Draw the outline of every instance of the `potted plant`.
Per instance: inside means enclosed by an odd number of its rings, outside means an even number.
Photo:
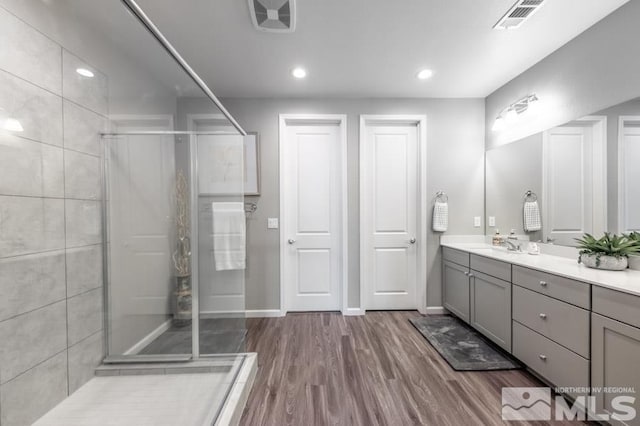
[[[640,270],[640,251],[635,253],[629,254],[629,268],[635,270]],[[634,242],[636,247],[640,248],[640,233],[635,231],[626,236],[629,240]]]
[[[582,239],[576,239],[580,250],[579,255],[578,262],[582,263],[591,268],[620,271],[626,269],[628,265],[628,256],[633,254],[640,253],[640,247],[633,241],[624,236],[619,236],[614,234],[606,233],[603,237],[598,239],[589,234],[585,234]]]
[[[190,227],[188,199],[188,186],[186,178],[182,170],[178,170],[176,177],[176,220],[177,240],[176,249],[172,256],[176,273],[174,324],[178,326],[182,326],[190,324],[192,317],[191,259],[190,240]]]

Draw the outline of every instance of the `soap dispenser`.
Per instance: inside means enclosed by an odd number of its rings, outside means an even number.
[[[500,235],[499,229],[496,229],[495,235],[493,236],[492,243],[495,246],[501,246],[503,243],[503,237],[504,236]]]

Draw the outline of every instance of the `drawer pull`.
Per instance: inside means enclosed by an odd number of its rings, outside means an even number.
[[[470,273],[467,275],[471,278],[474,277],[474,274]]]
[[[540,281],[540,285],[543,287],[547,287],[547,282],[545,281]]]
[[[539,357],[541,360],[546,362],[547,358],[547,356],[542,354],[540,354]]]
[[[539,315],[541,319],[545,320],[547,319],[547,315],[544,313],[540,313]]]
[[[469,276],[469,272],[465,271],[464,270],[464,275],[467,276]]]

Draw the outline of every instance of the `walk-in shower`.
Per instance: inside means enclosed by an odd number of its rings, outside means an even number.
[[[167,40],[133,0],[0,1],[0,83],[0,120],[0,150],[3,168],[1,213],[3,228],[0,256],[4,283],[10,284],[0,317],[6,347],[15,352],[4,352],[2,375],[2,424],[30,424],[64,399],[98,375],[152,374],[175,372],[218,374],[220,379],[206,378],[206,387],[216,382],[214,411],[221,407],[247,357],[245,320],[246,218],[244,197],[245,145],[251,138]],[[29,394],[29,407],[4,402],[23,399]],[[15,379],[21,382],[8,388],[7,382]]]

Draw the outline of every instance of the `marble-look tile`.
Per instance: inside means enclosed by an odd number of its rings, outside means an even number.
[[[67,282],[67,297],[71,297],[84,292],[101,287],[103,282],[102,253],[102,249],[101,245],[94,245],[90,246],[70,249],[66,250]]]
[[[17,315],[34,310],[43,306],[65,299],[66,295],[65,282],[65,251],[53,251],[39,254],[0,259],[0,288],[2,292],[0,299],[0,322]]]
[[[67,248],[98,244],[101,243],[101,203],[97,201],[65,200],[66,210],[66,242]]]
[[[61,61],[62,56],[61,47],[53,41],[32,27],[0,7],[0,46],[0,68],[53,92],[61,95]]]
[[[108,115],[108,89],[107,76],[92,66],[63,48],[63,97],[102,115]],[[76,70],[80,68],[84,68],[89,70],[94,73],[94,77],[85,77],[79,74]]]
[[[0,258],[14,256],[64,248],[65,243],[64,199],[48,199],[24,197],[0,196]]]
[[[63,106],[64,114],[64,146],[65,148],[97,156],[101,156],[100,132],[105,132],[107,129],[107,119],[99,114],[68,101],[64,100]]]
[[[3,384],[67,348],[66,323],[66,308],[67,302],[63,300],[31,312],[0,322],[0,369],[0,380]]]
[[[8,117],[18,120],[23,128],[23,132],[15,132],[18,136],[54,145],[61,146],[63,142],[62,125],[62,99],[58,96],[26,81],[18,78],[0,69],[0,108],[3,120]]]
[[[73,151],[65,150],[64,159],[64,167],[65,197],[68,198],[92,200],[97,200],[101,198],[101,178],[100,159],[94,156],[80,153]]]
[[[103,332],[98,332],[74,345],[69,348],[69,390],[70,394],[79,388],[88,381],[95,376],[95,370],[102,362],[104,355],[104,336]]]
[[[95,289],[68,299],[68,307],[67,311],[68,319],[68,341],[69,345],[73,345],[83,339],[99,331],[103,328],[103,320],[102,289]]]
[[[0,133],[0,195],[16,195],[42,197],[64,197],[63,150],[57,147],[32,141],[6,133]]]
[[[65,350],[11,381],[0,386],[0,413],[1,419],[0,424],[8,426],[29,426],[66,398],[67,394],[67,354]]]

